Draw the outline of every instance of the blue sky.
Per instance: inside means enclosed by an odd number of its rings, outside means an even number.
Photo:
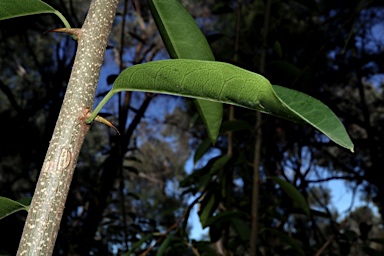
[[[330,189],[331,193],[331,207],[338,212],[341,218],[346,216],[352,204],[352,210],[359,206],[367,205],[367,203],[361,200],[361,193],[357,190],[356,194],[341,180],[332,180],[334,181],[325,182],[320,184],[316,184]],[[99,86],[96,94],[104,92],[111,88],[105,86],[107,76],[118,71],[118,67],[113,56],[113,52],[110,50],[106,52],[104,65],[100,75]],[[203,230],[201,226],[197,212],[197,204],[190,213],[189,223],[192,228],[191,237],[193,239],[199,239],[202,235],[207,233],[208,229]],[[170,109],[160,111],[162,106],[160,102],[160,107],[155,104],[151,104],[148,110],[151,115],[155,115],[162,119],[159,115],[169,112],[173,111]],[[194,169],[193,162],[193,156],[191,156],[185,166],[187,173],[191,173]],[[117,103],[117,96],[106,106],[104,111],[116,109]],[[214,157],[214,153],[209,155],[198,164],[204,165],[204,162],[208,161],[210,157]],[[368,205],[377,215],[378,213],[376,207],[372,205]],[[180,101],[176,101],[173,106],[175,106],[180,103]],[[127,53],[127,56],[132,56],[132,53]],[[190,198],[190,202],[192,202],[194,198]],[[380,39],[384,39],[383,35]],[[97,101],[101,99],[100,97]]]

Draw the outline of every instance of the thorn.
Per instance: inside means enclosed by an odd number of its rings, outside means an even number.
[[[95,121],[102,123],[114,129],[118,134],[119,135],[121,135],[117,128],[109,121],[106,119],[98,115],[97,115],[94,120]]]
[[[50,32],[55,32],[68,34],[72,36],[75,40],[78,40],[80,38],[81,34],[81,29],[77,28],[59,28],[55,29],[44,32],[44,34]]]

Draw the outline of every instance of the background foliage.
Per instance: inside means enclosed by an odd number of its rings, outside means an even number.
[[[261,53],[265,50],[266,58],[264,75],[273,83],[296,89],[320,99],[334,110],[346,126],[355,144],[355,155],[335,145],[311,128],[271,117],[263,116],[260,178],[258,248],[260,255],[295,255],[363,255],[380,255],[383,251],[382,211],[384,202],[381,171],[383,164],[383,94],[383,3],[379,1],[311,1],[287,0],[271,1],[269,27],[265,45],[261,39],[266,32],[262,30],[268,1],[201,1],[190,0],[182,2],[195,18],[211,45],[216,60],[232,63],[259,73]],[[245,255],[250,248],[252,187],[255,135],[255,115],[252,111],[235,108],[234,120],[224,122],[218,142],[213,147],[208,143],[207,134],[190,101],[174,97],[139,93],[120,94],[108,107],[110,118],[123,131],[121,137],[101,125],[93,125],[83,147],[66,206],[54,255],[117,255],[125,253],[139,254],[155,244],[149,255],[214,255],[218,254]],[[59,110],[77,45],[70,37],[42,32],[61,26],[60,21],[52,15],[21,17],[18,23],[8,19],[0,22],[1,43],[0,52],[0,117],[3,121],[0,148],[0,195],[14,199],[32,195],[38,175]],[[135,9],[126,1],[122,0],[107,52],[98,91],[99,100],[108,90],[114,75],[130,65],[168,57],[149,11],[148,2],[135,1]],[[4,254],[15,255],[26,213],[17,213],[0,221],[0,251]],[[358,193],[366,206],[350,209],[349,213],[342,213],[330,202],[335,192],[326,183],[334,179],[345,181],[354,195]],[[73,27],[81,27],[90,1],[46,1],[65,15]],[[187,221],[193,205],[198,205],[202,225],[209,228],[209,235],[193,241]],[[306,199],[311,208],[310,215],[306,215],[293,198],[270,176],[277,176],[296,187]],[[225,106],[225,118],[229,120],[229,107]],[[232,132],[232,140],[228,141],[228,132]],[[233,154],[227,154],[229,146]]]

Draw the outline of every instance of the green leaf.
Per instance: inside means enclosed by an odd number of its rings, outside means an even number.
[[[90,124],[104,104],[116,93],[122,91],[141,91],[168,94],[203,99],[235,105],[256,110],[292,121],[312,125],[342,147],[349,148],[353,153],[353,144],[340,120],[328,107],[319,101],[307,95],[297,91],[271,84],[267,79],[260,75],[227,63],[210,61],[190,60],[183,60],[170,60],[156,61],[132,66],[123,71],[116,80],[112,89],[99,104],[86,122]]]
[[[207,241],[198,241],[192,240],[192,244],[194,248],[199,249],[197,250],[203,253],[203,254],[200,255],[207,256],[218,256],[220,255],[214,247],[213,249],[212,243]],[[194,255],[196,255],[195,253]]]
[[[169,246],[170,243],[173,239],[174,238],[172,234],[168,234],[168,235],[164,241],[162,243],[156,255],[156,256],[160,256],[164,255]]]
[[[219,213],[214,216],[208,218],[205,224],[207,226],[213,225],[215,224],[219,224],[223,222],[230,221],[234,218],[238,218],[243,217],[244,213],[236,211],[226,211]]]
[[[196,150],[194,156],[194,164],[196,164],[210,148],[211,144],[209,143],[211,142],[206,139],[207,140],[203,140],[202,142]]]
[[[154,235],[150,234],[146,234],[146,235],[132,246],[129,251],[125,254],[123,255],[128,256],[134,255],[135,250],[138,248],[149,239]]]
[[[221,156],[214,161],[209,173],[212,176],[217,174],[217,172],[224,168],[224,167],[231,158],[231,156],[226,155],[222,155],[224,156]]]
[[[301,247],[297,242],[297,241],[292,238],[279,230],[270,228],[265,228],[260,231],[260,233],[261,233],[266,231],[278,237],[287,244],[289,245],[298,252],[302,255],[305,255]]]
[[[280,43],[279,41],[275,41],[273,47],[275,53],[281,58],[283,54],[282,52],[282,48]]]
[[[171,58],[176,59],[190,59],[214,61],[215,59],[210,47],[206,39],[193,18],[178,0],[152,0],[149,2],[151,12],[168,52]],[[221,103],[203,100],[197,98],[194,102],[198,111],[206,126],[209,137],[212,143],[216,142],[218,136],[222,118],[223,107]]]
[[[225,155],[224,156],[220,156],[212,158],[211,158],[205,166],[199,169],[195,170],[183,180],[180,183],[180,187],[185,187],[195,185],[192,187],[201,189],[207,186],[210,181],[211,181],[213,176],[217,174],[223,168],[230,158],[229,156]]]
[[[150,0],[150,9],[159,31],[170,56],[174,59],[188,59],[207,60],[214,61],[214,56],[208,43],[192,16],[188,12],[178,0]]]
[[[251,231],[248,225],[241,219],[237,218],[232,218],[231,221],[233,227],[236,232],[243,241],[245,241],[249,240],[251,235]]]
[[[301,208],[308,216],[310,212],[310,211],[309,207],[304,197],[297,189],[297,188],[290,183],[277,177],[271,177],[280,187],[293,201],[297,207]]]
[[[28,211],[29,209],[29,204],[22,204],[27,202],[25,198],[24,199],[20,199],[23,203],[16,201],[10,199],[5,197],[0,197],[0,219],[4,218],[9,215],[18,211],[24,210]]]
[[[302,120],[316,128],[337,144],[354,152],[354,146],[345,128],[336,115],[325,105],[320,101],[310,96],[300,92],[279,86],[273,85],[273,89],[284,105],[298,117],[302,119]],[[291,118],[282,117],[289,120]]]
[[[24,197],[22,198],[17,200],[17,202],[21,203],[22,204],[29,207],[30,203],[31,205],[32,197]]]
[[[42,1],[38,0],[0,0],[0,20],[2,20],[19,17],[38,14],[51,13],[57,15],[67,28],[70,28],[69,22],[65,18],[61,13]]]
[[[219,133],[222,120],[223,110],[223,108],[222,103],[209,101],[200,99],[195,99],[194,102],[197,109],[206,127],[211,143],[214,144],[217,140]]]
[[[212,215],[217,205],[215,194],[210,194],[212,195],[206,195],[205,197],[201,203],[200,207],[201,209],[199,212],[200,221],[203,228],[207,227],[208,225],[208,220]]]

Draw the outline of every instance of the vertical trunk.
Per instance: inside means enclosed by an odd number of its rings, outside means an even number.
[[[251,221],[251,228],[250,251],[249,256],[256,256],[258,251],[257,248],[258,235],[259,231],[258,221],[259,213],[258,209],[259,199],[260,173],[261,158],[262,138],[262,116],[260,112],[256,112],[255,137],[255,150],[253,164],[253,179],[252,188]],[[260,73],[265,74],[266,53],[267,55],[266,47],[267,49],[267,37],[269,29],[269,22],[272,0],[267,0],[266,5],[264,12],[264,19],[262,33],[262,44],[260,60],[260,65],[259,69]]]
[[[85,124],[84,119],[88,109],[93,107],[95,93],[106,47],[108,38],[119,0],[94,0],[91,5],[87,17],[83,26],[75,61],[63,103],[43,165],[32,202],[24,228],[17,255],[51,255],[55,244],[65,203],[80,149],[89,127]]]

